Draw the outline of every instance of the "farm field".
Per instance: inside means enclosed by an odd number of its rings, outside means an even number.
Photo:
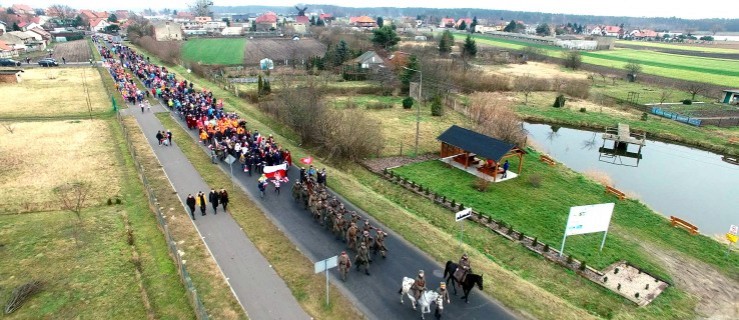
[[[735,86],[735,78],[739,73],[730,69],[722,69],[717,61],[707,62],[700,62],[699,66],[689,65],[697,59],[706,59],[689,56],[647,52],[645,57],[638,54],[645,54],[643,50],[620,49],[615,53],[607,51],[602,52],[585,52],[581,55],[584,63],[620,69],[628,62],[635,61],[642,64],[642,73],[687,80],[699,79],[703,82],[731,87]],[[542,49],[546,55],[557,58],[561,58],[562,52],[566,51],[561,48],[506,39],[499,39],[481,35],[473,35],[478,43],[511,49],[518,50],[528,46]],[[732,66],[738,63],[734,61],[726,61]],[[461,35],[454,35],[459,40],[463,39]],[[670,63],[657,62],[666,59]]]
[[[61,63],[63,56],[67,62],[88,62],[91,57],[90,49],[86,40],[76,40],[74,41],[57,43],[54,47],[54,51],[52,57],[56,59]]]
[[[80,317],[93,319],[130,317],[143,318],[152,317],[186,319],[194,318],[187,296],[167,251],[167,246],[151,212],[137,175],[132,172],[133,166],[116,142],[121,138],[119,129],[109,120],[39,121],[35,122],[12,122],[14,132],[0,131],[0,152],[3,164],[1,194],[5,200],[0,208],[0,243],[5,244],[0,253],[0,296],[7,297],[13,289],[31,280],[43,281],[44,285],[40,293],[32,297],[18,310],[5,318],[11,319],[70,318]],[[58,186],[79,181],[90,185],[89,196],[78,214],[69,211],[59,212],[62,207],[53,190]],[[129,244],[126,235],[127,223],[135,239]],[[107,199],[120,199],[122,204],[106,205]],[[135,276],[138,264],[142,278]]]
[[[622,45],[629,46],[644,47],[653,48],[668,49],[699,52],[716,53],[735,54],[739,54],[739,50],[735,49],[727,48],[716,47],[702,46],[698,46],[690,44],[682,44],[666,43],[658,42],[638,41],[616,40],[616,46]]]
[[[76,180],[90,181],[92,185],[89,203],[99,205],[104,203],[107,198],[113,198],[120,194],[120,177],[115,162],[112,136],[105,134],[109,126],[102,120],[76,121],[22,122],[13,123],[15,130],[12,135],[4,129],[0,134],[0,164],[0,174],[4,177],[0,183],[0,198],[5,199],[0,206],[0,214],[59,209],[59,204],[53,192],[53,188],[66,182]]]
[[[0,117],[7,118],[42,117],[89,117],[90,113],[98,115],[110,110],[110,105],[107,100],[105,89],[102,84],[100,74],[97,69],[89,68],[34,68],[25,70],[22,74],[23,82],[16,84],[0,84],[0,96],[4,102],[0,104]],[[89,109],[86,102],[88,95],[91,103]]]
[[[244,51],[246,42],[246,38],[228,38],[208,39],[194,38],[182,43],[181,51],[183,59],[189,61],[212,65],[242,65],[244,58]]]

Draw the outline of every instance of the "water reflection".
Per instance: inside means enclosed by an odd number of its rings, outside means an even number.
[[[739,198],[735,195],[736,185],[739,180],[739,167],[722,161],[720,155],[696,149],[651,140],[647,141],[640,154],[635,145],[611,158],[604,158],[601,148],[614,149],[609,143],[600,148],[602,132],[594,132],[536,124],[526,124],[525,128],[529,134],[529,141],[533,140],[538,147],[572,169],[582,173],[588,171],[602,172],[608,175],[616,188],[625,192],[631,197],[638,198],[656,211],[667,216],[673,215],[689,221],[699,227],[701,232],[705,234],[726,233],[731,224],[739,224]]]

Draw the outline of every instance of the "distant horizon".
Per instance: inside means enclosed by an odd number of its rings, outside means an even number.
[[[420,6],[415,2],[408,6],[405,1],[375,0],[373,6],[362,6],[363,2],[356,0],[322,0],[318,1],[304,2],[311,10],[309,6],[328,5],[351,8],[398,8],[402,9],[411,8],[489,10],[500,10],[522,12],[613,17],[656,18],[676,18],[693,20],[704,19],[737,19],[736,11],[726,7],[728,1],[722,0],[707,0],[701,1],[700,5],[684,6],[676,6],[674,1],[662,0],[643,1],[633,0],[622,0],[616,5],[594,5],[589,1],[580,1],[556,2],[549,0],[525,0],[514,3],[497,3],[492,6],[480,1],[478,8],[456,8],[457,2],[450,6],[448,1],[438,0],[427,0],[423,2],[424,6]],[[182,3],[180,8],[170,7],[171,3],[160,4],[142,0],[130,0],[113,7],[107,2],[95,2],[91,4],[88,0],[15,0],[14,3],[25,4],[35,8],[48,8],[51,4],[63,3],[77,9],[86,9],[112,11],[117,10],[128,10],[139,12],[146,9],[159,10],[167,8],[174,10],[187,10],[187,4]],[[215,7],[262,6],[293,7],[298,2],[293,0],[273,0],[268,4],[245,4],[240,0],[213,0]],[[10,7],[13,3],[8,3],[0,6]]]

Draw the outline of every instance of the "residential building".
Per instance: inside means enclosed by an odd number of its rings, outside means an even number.
[[[213,21],[211,17],[207,16],[198,16],[193,19],[196,21],[196,22],[202,24],[200,25],[204,25],[209,22]]]
[[[454,27],[458,29],[462,24],[464,21],[466,28],[469,28],[473,20],[469,18],[460,18],[455,22]]]
[[[244,33],[244,28],[242,27],[226,27],[222,29],[221,34],[221,35],[226,36],[236,36],[243,35]]]
[[[46,43],[41,35],[33,32],[27,31],[12,31],[7,33],[16,36],[22,40],[26,47],[26,51],[38,51],[46,49]]]
[[[182,40],[182,29],[180,24],[178,23],[167,21],[160,21],[154,24],[155,39],[158,41],[163,41]]]
[[[456,22],[455,19],[451,18],[442,18],[439,25],[440,28],[451,28],[455,27]]]
[[[5,22],[1,21],[0,22],[0,35],[2,35],[7,32],[7,27]]]
[[[35,10],[29,6],[24,4],[13,4],[11,8],[15,14],[22,15],[35,15]]]
[[[11,32],[7,32],[2,35],[0,35],[0,41],[2,41],[8,46],[12,48],[18,52],[24,52],[27,48],[24,41],[19,37],[10,33]]]
[[[99,18],[95,18],[89,22],[90,28],[91,31],[96,32],[102,32],[106,29],[105,28],[111,25],[106,19]]]
[[[19,54],[17,49],[1,40],[0,41],[0,58],[9,58],[18,56]]]
[[[227,23],[223,21],[209,21],[204,24],[203,27],[207,32],[220,33],[223,29],[227,27]]]
[[[376,21],[372,18],[367,16],[361,16],[359,17],[350,17],[350,25],[353,26],[360,28],[374,28],[378,27],[378,25]]]
[[[267,12],[257,17],[255,21],[256,27],[256,31],[269,31],[277,29],[277,23],[278,19],[276,14],[273,12]]]
[[[352,64],[359,66],[363,69],[373,69],[383,67],[385,62],[383,58],[374,51],[368,51],[363,54],[358,57],[358,58],[351,60]]]

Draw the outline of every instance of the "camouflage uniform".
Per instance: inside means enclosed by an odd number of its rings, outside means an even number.
[[[343,233],[344,227],[344,223],[345,223],[342,217],[337,213],[335,213],[333,217],[334,221],[333,226],[333,232],[337,240],[340,239],[344,239],[344,235]]]
[[[301,184],[298,182],[294,184],[292,188],[292,195],[294,199],[294,200],[299,202],[301,199],[300,200],[301,194]]]
[[[413,289],[415,299],[418,300],[423,292],[426,290],[425,284],[424,271],[420,270],[418,275],[413,284],[411,287],[412,291]]]
[[[346,234],[346,240],[348,248],[352,249],[356,249],[356,241],[358,229],[354,223],[351,223],[349,228],[347,229]]]
[[[359,248],[357,255],[355,258],[355,263],[358,271],[361,264],[365,267],[365,273],[366,275],[370,275],[369,270],[369,266],[370,262],[368,249],[365,245],[361,245]]]
[[[342,252],[339,256],[338,261],[339,259],[338,265],[339,263],[339,270],[341,277],[343,281],[346,281],[347,275],[352,263],[350,258],[346,252]]]
[[[375,255],[378,251],[379,251],[382,257],[382,258],[386,258],[386,253],[387,249],[384,244],[384,239],[388,235],[381,230],[379,228],[376,233],[376,237],[375,242],[373,247]]]

